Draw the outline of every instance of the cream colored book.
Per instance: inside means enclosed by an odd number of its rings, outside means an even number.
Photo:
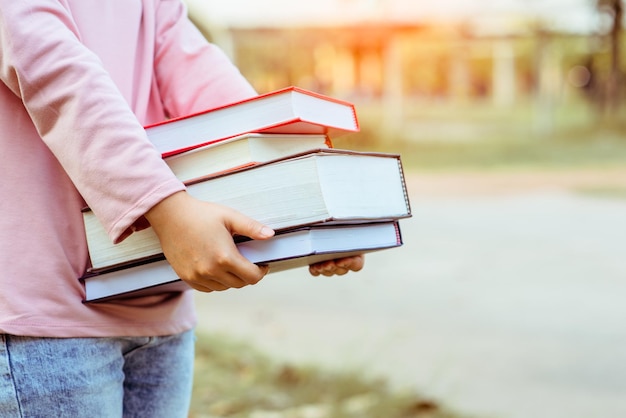
[[[255,165],[313,149],[322,149],[331,147],[330,139],[326,135],[308,134],[272,134],[250,133],[231,138],[164,158],[169,167],[180,180],[184,182],[216,174],[221,172]]]

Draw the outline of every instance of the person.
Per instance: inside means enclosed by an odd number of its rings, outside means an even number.
[[[190,23],[181,0],[0,0],[0,171],[0,261],[2,268],[0,275],[0,417],[112,417],[119,416],[174,417],[187,415],[191,390],[195,317],[192,291],[151,296],[99,304],[83,304],[84,290],[78,279],[89,265],[81,209],[87,204],[99,218],[113,241],[119,242],[137,230],[151,226],[157,234],[167,259],[182,279],[201,292],[220,291],[255,284],[265,276],[268,268],[250,263],[237,252],[231,235],[238,234],[261,240],[272,236],[275,231],[231,209],[191,198],[147,139],[144,125],[257,95],[235,66]],[[311,275],[332,275],[361,270],[364,258],[357,256],[310,266]]]

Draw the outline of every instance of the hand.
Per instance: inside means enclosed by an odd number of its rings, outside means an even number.
[[[267,239],[274,235],[273,230],[233,209],[220,205],[201,201],[192,197],[185,192],[178,192],[165,199],[151,209],[145,215],[159,238],[165,256],[176,273],[194,289],[205,292],[225,290],[231,288],[238,288],[257,283],[266,275],[269,269],[265,266],[258,266],[250,262],[239,253],[233,239],[235,234],[249,237],[253,239]]]
[[[309,271],[311,275],[316,276],[322,275],[326,276],[339,275],[344,275],[350,271],[360,271],[364,265],[364,255],[357,255],[355,256],[348,257],[322,262],[309,266]]]

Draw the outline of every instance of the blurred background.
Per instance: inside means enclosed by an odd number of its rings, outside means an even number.
[[[364,133],[351,139],[369,147],[379,143],[421,148],[416,158],[423,165],[469,163],[440,153],[452,151],[439,142],[488,141],[507,142],[510,147],[524,147],[519,142],[571,138],[571,142],[596,135],[600,129],[606,141],[585,158],[605,158],[613,153],[611,141],[619,132],[604,132],[624,120],[623,100],[626,88],[621,82],[624,58],[621,49],[623,6],[618,0],[440,0],[436,2],[401,0],[321,0],[300,4],[277,0],[260,3],[234,0],[227,3],[208,0],[188,0],[191,15],[207,36],[226,50],[260,93],[293,84],[352,101],[358,106]],[[480,165],[503,163],[483,155]],[[525,156],[508,156],[517,161]]]
[[[205,405],[193,416],[336,417],[457,416],[448,410],[479,417],[527,418],[626,417],[626,304],[626,259],[622,254],[626,244],[626,114],[624,1],[618,0],[317,0],[312,2],[186,0],[191,17],[207,38],[222,47],[260,93],[295,85],[355,103],[362,132],[335,139],[335,147],[400,153],[403,158],[414,216],[401,223],[405,244],[401,249],[370,255],[362,272],[335,279],[310,278],[306,271],[276,273],[251,289],[198,296],[201,331],[243,340],[285,364],[313,364],[322,369],[353,372],[384,380],[410,398],[396,413],[382,407],[390,395],[357,384],[332,410],[327,409],[329,380],[322,380],[299,405],[291,405],[280,392],[310,382],[292,368],[280,369],[270,405],[255,399],[248,410],[233,400],[216,402],[203,387],[194,396]],[[237,385],[256,381],[236,363]]]

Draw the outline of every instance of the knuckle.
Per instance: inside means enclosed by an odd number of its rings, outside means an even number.
[[[229,252],[221,251],[214,253],[214,256],[215,262],[218,266],[222,267],[229,266],[232,264],[232,260],[233,258]]]

